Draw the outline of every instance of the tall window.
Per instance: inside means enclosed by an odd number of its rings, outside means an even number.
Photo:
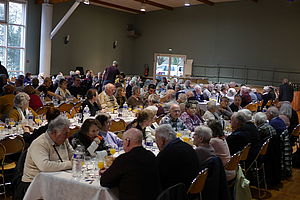
[[[18,75],[24,73],[25,59],[25,47],[26,13],[26,0],[14,0],[16,1],[8,0],[0,0],[0,60],[2,64],[7,68],[10,77],[14,77]]]
[[[186,56],[184,55],[163,54],[155,54],[154,75],[157,79],[162,79],[162,77],[180,77],[184,76],[184,65],[186,61]]]

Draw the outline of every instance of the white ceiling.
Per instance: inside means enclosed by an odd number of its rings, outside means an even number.
[[[134,0],[100,0],[99,1],[103,2],[116,5],[121,6],[139,11],[141,7],[141,2]],[[151,0],[151,1],[164,5],[175,8],[178,7],[183,7],[185,2],[185,0]],[[104,7],[108,7],[114,9],[129,12],[131,11],[119,8],[115,8],[108,5],[104,5],[100,3],[101,4],[95,3],[99,0],[94,0],[90,0],[90,4]],[[158,10],[164,9],[162,8],[147,4],[145,4],[146,10],[146,12]],[[216,4],[221,2],[240,1],[238,0],[209,0],[212,2]],[[190,6],[204,4],[197,0],[189,0],[189,3],[192,5]],[[205,5],[208,6],[210,5]]]

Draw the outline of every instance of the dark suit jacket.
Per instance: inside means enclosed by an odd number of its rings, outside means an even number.
[[[159,170],[161,182],[162,184],[162,188],[165,189],[178,183],[184,183],[188,189],[192,181],[197,175],[199,171],[199,165],[197,156],[195,150],[188,144],[184,142],[177,138],[172,141],[164,147],[164,148],[157,156]]]
[[[293,93],[294,95],[293,87],[291,85],[287,84],[283,84],[279,86],[279,101],[288,101],[292,102],[293,100]]]
[[[249,137],[246,137],[250,134],[246,131],[242,130],[239,129],[235,131],[230,135],[226,138],[230,152],[231,156],[232,155],[242,150],[244,146],[245,146],[249,143],[250,143]]]
[[[123,154],[116,158],[112,165],[109,167],[101,177],[100,184],[105,187],[118,187],[119,191],[119,200],[155,200],[158,195],[160,191],[160,184],[158,170],[156,161],[155,157],[153,153],[147,150],[142,147],[135,147],[129,152]]]

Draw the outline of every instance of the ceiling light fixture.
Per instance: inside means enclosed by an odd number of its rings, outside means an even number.
[[[188,7],[192,5],[191,4],[190,5],[189,0],[185,0],[184,6]]]
[[[146,12],[146,7],[143,1],[141,4],[140,12],[141,11],[142,12]]]

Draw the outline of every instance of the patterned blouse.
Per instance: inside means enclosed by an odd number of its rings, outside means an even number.
[[[191,116],[186,112],[184,112],[180,117],[180,118],[184,123],[190,131],[194,131],[194,129],[195,127],[200,125],[201,123],[202,125],[202,122],[198,116],[197,115]]]
[[[186,125],[184,123],[180,118],[174,119],[169,115],[164,116],[161,120],[160,123],[161,124],[170,124],[175,131],[179,131],[186,130],[188,129]]]

